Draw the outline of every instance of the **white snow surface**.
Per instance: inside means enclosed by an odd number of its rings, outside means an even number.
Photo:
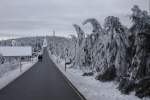
[[[117,89],[118,83],[114,82],[101,82],[95,79],[94,76],[82,76],[82,74],[83,74],[81,70],[78,69],[68,68],[66,73],[64,70],[64,60],[60,60],[59,57],[53,56],[55,55],[50,55],[50,56],[54,62],[60,70],[72,83],[85,97],[88,100],[150,100],[150,98],[145,98],[141,99],[135,96],[134,93],[132,93],[129,95],[120,94],[122,93]]]
[[[28,70],[38,61],[35,59],[31,62],[24,62],[20,63],[22,64],[21,70],[22,69],[20,73],[20,67],[15,68],[17,69],[11,70],[7,72],[3,75],[2,76],[1,78],[0,76],[0,90],[16,79]],[[18,65],[17,63],[16,65]],[[10,65],[11,67],[11,64]]]

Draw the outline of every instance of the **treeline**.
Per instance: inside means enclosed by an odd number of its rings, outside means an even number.
[[[121,92],[127,94],[131,92],[131,91],[135,91],[137,96],[140,97],[150,96],[150,17],[147,12],[147,11],[142,10],[136,5],[131,9],[132,11],[132,15],[131,13],[130,18],[132,23],[132,27],[128,28],[121,23],[118,17],[110,16],[107,17],[106,16],[103,27],[95,18],[91,18],[86,20],[81,24],[85,25],[89,22],[91,24],[93,28],[92,33],[87,35],[82,29],[79,25],[75,24],[73,25],[77,33],[77,37],[73,35],[72,36],[72,41],[74,44],[74,48],[69,48],[68,46],[68,50],[71,54],[71,56],[67,56],[71,59],[72,63],[72,67],[77,68],[79,68],[85,72],[83,75],[90,75],[97,74],[96,79],[102,81],[110,81],[114,80],[119,82],[119,86],[118,87]]]

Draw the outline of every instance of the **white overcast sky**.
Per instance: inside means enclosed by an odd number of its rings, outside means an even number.
[[[24,35],[34,35],[36,34],[40,35],[45,34],[49,32],[49,34],[52,34],[52,30],[55,30],[57,35],[58,34],[62,36],[65,36],[69,34],[74,32],[74,29],[71,25],[75,23],[81,25],[81,24],[85,19],[93,17],[98,19],[99,22],[103,23],[104,18],[110,15],[118,16],[125,25],[129,24],[128,16],[131,12],[131,10],[130,10],[135,4],[140,6],[141,10],[142,9],[148,10],[148,0],[0,0],[0,34],[8,33]],[[87,26],[81,27],[86,31],[86,33],[89,28],[88,24]]]

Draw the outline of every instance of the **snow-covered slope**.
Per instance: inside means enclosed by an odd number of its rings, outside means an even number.
[[[118,83],[112,82],[103,82],[105,83],[95,80],[95,78],[93,76],[87,77],[82,76],[82,72],[83,73],[81,70],[72,68],[68,68],[66,72],[65,71],[64,60],[63,60],[59,58],[54,55],[50,55],[50,56],[59,69],[73,84],[85,97],[88,100],[142,100],[137,97],[133,95],[135,94],[133,93],[132,93],[129,95],[125,95],[121,94],[119,90],[117,89]],[[143,100],[149,100],[149,98],[143,98]]]

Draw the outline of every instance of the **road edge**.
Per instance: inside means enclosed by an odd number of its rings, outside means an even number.
[[[60,70],[55,62],[54,60],[53,62],[53,60],[50,56],[50,54],[48,50],[49,57],[56,66],[58,67],[55,67],[59,70],[63,77],[66,81],[68,83],[69,87],[73,89],[77,95],[82,99],[80,100],[87,100],[83,94],[76,88],[73,84],[61,70]]]
[[[6,83],[6,84],[0,87],[0,92],[2,90],[10,84],[16,80],[23,75],[28,71],[36,64],[37,64],[38,61],[35,62],[28,68],[24,71],[12,78],[8,81],[8,79]]]

